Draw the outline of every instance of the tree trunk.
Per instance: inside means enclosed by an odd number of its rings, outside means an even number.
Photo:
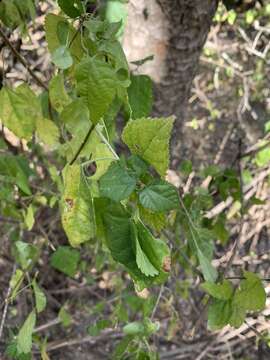
[[[169,41],[166,62],[166,75],[160,84],[156,88],[155,114],[166,115],[174,114],[176,118],[172,143],[172,167],[177,167],[181,157],[180,151],[182,138],[181,135],[181,129],[186,116],[188,103],[192,82],[196,73],[200,55],[207,37],[217,6],[217,0],[157,0],[169,21]]]
[[[154,115],[161,116],[176,115],[172,145],[172,165],[175,169],[180,160],[181,130],[185,118],[192,81],[195,75],[200,55],[209,31],[217,6],[218,0],[129,0],[129,18],[124,39],[124,47],[129,61],[138,60],[150,55],[154,54],[154,60],[141,67],[140,72],[149,74],[155,82],[155,98]]]

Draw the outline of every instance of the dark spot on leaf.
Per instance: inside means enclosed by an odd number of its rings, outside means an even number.
[[[87,177],[92,176],[96,173],[97,167],[97,166],[96,162],[93,162],[91,163],[87,166],[84,167],[84,172]]]

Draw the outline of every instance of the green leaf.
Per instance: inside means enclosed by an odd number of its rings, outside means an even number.
[[[72,322],[72,318],[70,314],[68,313],[64,307],[65,306],[62,306],[58,314],[58,318],[59,318],[61,322],[64,327],[68,327]]]
[[[88,327],[87,331],[89,335],[94,336],[98,336],[101,332],[103,330],[111,326],[111,321],[109,320],[103,319],[96,322],[96,323]]]
[[[110,203],[109,200],[103,203],[103,208],[99,207],[99,209],[102,213],[103,220],[107,245],[114,260],[124,265],[135,282],[138,289],[142,289],[154,283],[164,282],[167,278],[169,269],[168,267],[170,254],[167,246],[163,241],[154,238],[148,230],[140,223],[134,223],[129,214],[122,205],[114,203]],[[137,260],[143,270],[147,273],[152,265],[158,272],[157,276],[148,277],[140,270],[137,264]],[[138,240],[140,247],[136,246]]]
[[[136,186],[136,178],[130,176],[128,170],[118,161],[114,161],[110,166],[106,173],[101,177],[99,181],[99,185],[100,195],[111,199],[117,202],[129,197],[134,190]]]
[[[140,335],[149,336],[154,333],[155,333],[159,330],[160,326],[161,325],[157,322],[152,322],[149,318],[145,318],[143,322],[136,321],[128,324],[123,327],[123,333],[127,335]]]
[[[27,354],[31,352],[32,344],[32,336],[36,322],[36,315],[34,311],[32,311],[28,316],[20,330],[17,337],[17,349],[19,354]]]
[[[61,153],[68,159],[69,163],[74,157],[81,145],[83,141],[91,126],[91,123],[89,119],[89,111],[86,105],[82,99],[76,99],[66,106],[64,108],[60,116],[61,121],[64,123],[71,136],[71,140],[62,145]],[[89,158],[91,154],[92,148],[96,148],[98,136],[97,136],[96,132],[92,132],[91,136],[79,154],[78,158],[84,157]],[[91,147],[91,149],[88,148]]]
[[[140,205],[139,204],[139,208],[140,218],[142,219],[144,223],[152,228],[156,231],[159,232],[166,226],[167,222],[167,221],[166,217],[164,213],[160,213],[149,211],[151,210],[146,209]]]
[[[39,103],[38,99],[27,84],[23,84],[18,86],[15,90],[5,87],[3,87],[0,93],[0,119],[4,125],[16,135],[20,138],[23,138],[30,141],[35,128],[36,120],[42,116],[40,103]]]
[[[77,32],[75,28],[71,26],[67,20],[63,17],[53,14],[48,14],[45,19],[45,26],[46,38],[48,45],[49,50],[51,54],[58,48],[62,45],[66,45],[70,44],[70,43],[73,38],[72,44],[69,46],[70,52],[73,58],[74,62],[80,62],[84,54],[81,42],[80,34],[74,36]]]
[[[107,239],[107,244],[112,256],[114,260],[119,262],[129,267],[129,265],[133,266],[134,262],[136,265],[135,253],[134,248],[132,244],[132,233],[130,215],[120,204],[110,204],[109,201],[107,206],[105,206],[102,212],[104,223],[106,227]]]
[[[160,323],[156,321],[156,322],[151,321],[149,318],[145,318],[143,324],[144,322],[145,332],[146,336],[149,336],[157,332],[160,328]]]
[[[25,224],[28,230],[30,231],[32,229],[35,222],[34,214],[34,210],[32,205],[28,205],[30,206],[28,207],[25,215]]]
[[[107,45],[113,44],[113,48],[117,40],[116,41],[117,34],[122,25],[121,21],[117,22],[109,23],[107,20],[103,21],[99,20],[96,18],[90,18],[84,22],[84,26],[88,31],[88,37],[92,40],[90,41],[95,42],[98,47],[99,51],[103,51],[104,47],[103,46],[107,47]],[[121,48],[120,52],[123,52],[122,47]]]
[[[244,272],[245,280],[242,280],[238,289],[233,293],[232,285],[226,280],[221,284],[204,283],[202,286],[207,292],[215,298],[211,305],[209,306],[208,315],[208,324],[211,330],[219,329],[227,324],[237,328],[243,324],[247,311],[259,311],[264,309],[266,300],[266,294],[261,281],[257,275],[249,272]]]
[[[68,48],[64,45],[61,45],[61,46],[54,50],[51,58],[53,63],[59,68],[65,70],[63,69],[67,69],[73,65],[73,59]]]
[[[54,102],[54,106],[57,110],[61,104],[61,111],[60,117],[61,121],[65,124],[68,130],[72,135],[77,136],[81,129],[85,134],[91,125],[89,117],[89,111],[86,105],[82,99],[76,99],[71,102],[65,91],[64,86],[63,78],[61,76],[61,84],[59,90],[58,85],[58,79],[55,87],[55,91],[50,90],[53,91],[51,100],[55,99]],[[57,94],[62,88],[65,92],[59,96],[67,97],[62,105],[59,101],[57,101]],[[57,102],[57,108],[56,105],[56,100]]]
[[[85,177],[83,176],[80,165],[75,164],[71,166],[67,165],[63,171],[64,185],[64,192],[62,197],[61,206],[62,224],[70,243],[74,247],[88,241],[95,236],[95,222],[91,194]]]
[[[139,220],[136,224],[136,236],[140,244],[142,250],[152,264],[165,278],[170,271],[170,251],[168,247],[165,242],[159,239],[154,238],[151,233],[143,223]]]
[[[229,320],[232,314],[232,310],[231,301],[226,301],[222,300],[214,299],[212,303],[210,305],[208,309],[208,326],[210,330],[217,330],[223,327],[229,323]]]
[[[141,272],[147,276],[152,276],[152,277],[159,274],[159,272],[152,264],[146,255],[143,251],[140,245],[136,232],[136,228],[135,227],[136,255],[136,262],[138,266],[138,267],[141,271]]]
[[[129,66],[123,49],[119,41],[115,40],[103,40],[100,45],[99,47],[99,51],[106,54],[109,58],[113,59],[113,64],[114,68],[117,73],[117,76],[122,85],[126,87],[130,86],[131,82],[130,81]]]
[[[261,167],[265,166],[269,163],[270,159],[270,149],[269,147],[259,151],[256,155],[255,161],[257,165],[257,166]]]
[[[114,160],[114,157],[111,151],[106,144],[104,144],[99,138],[99,141],[95,143],[93,140],[91,148],[92,152],[92,158],[95,159],[95,163],[97,168],[95,173],[92,177],[91,175],[91,180],[98,180],[105,174],[113,160]]]
[[[123,132],[122,137],[123,141],[127,144],[132,153],[138,155],[153,166],[161,176],[165,176],[167,170],[169,165],[169,141],[174,119],[173,116],[169,118],[160,118],[158,119],[144,118],[133,121],[129,121]]]
[[[8,181],[17,185],[21,191],[27,195],[32,195],[29,185],[29,181],[28,179],[33,173],[29,167],[29,162],[26,158],[19,156],[7,155],[3,155],[5,156],[0,156],[0,174],[7,178],[7,182]]]
[[[149,116],[151,112],[153,103],[153,96],[152,81],[150,77],[146,75],[131,75],[131,84],[128,89],[129,102],[132,112],[132,119],[136,119]]]
[[[223,216],[220,216],[215,223],[213,227],[213,231],[218,240],[220,240],[220,241],[222,245],[226,245],[230,237],[229,231],[226,228],[225,223],[225,219],[223,219]]]
[[[58,314],[58,318],[59,318],[63,326],[66,327],[70,326],[72,322],[72,318],[70,314],[65,310],[64,306],[62,306]]]
[[[120,359],[121,359],[122,356],[126,351],[133,338],[132,336],[125,336],[116,346],[113,353],[112,358],[113,360]]]
[[[57,110],[60,114],[66,105],[70,104],[71,100],[66,91],[64,82],[64,78],[62,74],[58,74],[51,79],[49,85],[49,96],[51,104],[55,110]]]
[[[123,34],[128,13],[127,6],[126,4],[121,1],[114,0],[112,1],[108,1],[106,5],[106,11],[105,15],[107,20],[112,23],[116,23],[120,21],[122,22],[122,25],[117,34],[117,37],[121,37]]]
[[[16,259],[20,264],[23,270],[25,270],[31,265],[35,262],[38,256],[38,252],[37,248],[33,245],[22,241],[17,241],[15,244]]]
[[[10,281],[10,286],[11,290],[10,301],[13,301],[16,297],[19,290],[24,279],[24,275],[25,275],[23,271],[19,269],[16,269],[16,270],[12,277]]]
[[[136,177],[140,178],[142,176],[146,174],[149,166],[148,165],[145,161],[138,156],[136,155],[132,155],[128,158],[127,163],[128,167],[135,173]]]
[[[104,226],[106,241],[108,247],[114,260],[124,265],[134,281],[140,284],[140,289],[146,287],[147,278],[139,269],[136,262],[136,257],[134,239],[132,227],[132,220],[130,219],[130,215],[121,204],[110,203],[108,199],[104,204],[101,210]]]
[[[36,307],[37,312],[39,313],[43,311],[46,307],[46,303],[47,303],[45,294],[44,293],[40,288],[37,283],[36,280],[33,280],[32,284],[34,292]]]
[[[57,249],[53,254],[50,259],[50,262],[51,266],[67,275],[71,277],[74,277],[77,271],[78,263],[80,258],[80,254],[77,250],[73,249],[68,246],[61,246],[57,248]]]
[[[38,119],[36,125],[36,130],[38,138],[46,145],[47,145],[52,148],[59,144],[59,138],[60,136],[58,127],[56,126],[54,122],[48,119],[44,118],[42,119]]]
[[[144,324],[142,322],[136,321],[128,324],[123,327],[123,333],[127,335],[143,335],[145,330]]]
[[[34,20],[36,15],[35,6],[32,0],[21,1],[19,0],[2,0],[0,4],[0,17],[4,24],[8,27],[14,29],[19,26],[19,30],[24,36],[27,33],[26,24],[30,17]]]
[[[9,0],[2,0],[0,4],[0,17],[4,24],[8,27],[14,28],[18,26],[22,23],[22,19],[20,15],[20,13],[17,7],[14,3]]]
[[[180,165],[180,172],[184,174],[182,175],[188,176],[192,171],[193,166],[191,161],[189,160],[183,160]]]
[[[77,99],[65,107],[61,114],[61,120],[65,123],[66,127],[72,136],[71,140],[63,145],[61,150],[69,162],[72,159],[80,147],[85,135],[89,131],[91,124],[89,117],[89,111],[82,99]],[[84,157],[85,158],[91,158],[91,161],[96,164],[96,172],[91,176],[91,180],[98,180],[107,170],[110,164],[115,158],[108,146],[102,140],[97,131],[93,131],[81,152],[78,158]]]
[[[78,95],[82,97],[87,105],[90,113],[90,120],[95,124],[104,116],[109,107],[116,95],[117,88],[119,84],[114,70],[109,64],[100,60],[92,58],[87,58],[77,65],[75,71],[75,75],[77,83],[77,87]]]
[[[26,2],[29,12],[31,16],[31,18],[34,22],[36,15],[36,11],[35,4],[33,0],[26,0]]]
[[[140,202],[144,207],[153,211],[159,212],[168,211],[173,209],[177,209],[179,206],[179,199],[177,189],[172,185],[166,182],[167,181],[158,180],[147,186],[139,193],[139,198]]]
[[[231,305],[231,314],[228,320],[228,323],[232,326],[236,328],[240,327],[243,323],[245,319],[246,313],[246,309],[239,303],[235,303],[233,298]]]
[[[83,10],[79,0],[58,0],[58,4],[59,6],[69,17],[74,18],[79,17],[81,14]]]
[[[244,272],[245,280],[240,281],[240,287],[236,291],[233,302],[234,305],[238,304],[242,307],[249,311],[262,311],[265,307],[266,299],[266,295],[264,287],[263,287],[261,279],[255,274],[250,272]]]
[[[197,252],[197,254],[201,268],[204,278],[207,282],[212,282],[213,284],[216,280],[218,276],[218,274],[216,270],[212,265],[210,261],[200,249],[198,249]]]
[[[224,280],[221,284],[217,284],[209,282],[206,282],[201,285],[204,290],[210,295],[217,299],[222,300],[229,300],[233,295],[233,287],[230,281],[226,280]]]

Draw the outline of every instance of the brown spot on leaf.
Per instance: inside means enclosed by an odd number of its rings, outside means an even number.
[[[66,200],[65,198],[65,201],[69,209],[73,208],[74,204],[74,200],[72,199],[67,198]]]
[[[171,258],[170,256],[166,256],[163,261],[162,267],[165,272],[170,272],[171,268]]]

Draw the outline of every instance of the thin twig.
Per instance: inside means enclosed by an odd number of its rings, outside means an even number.
[[[57,342],[48,343],[46,348],[47,352],[67,347],[79,345],[84,343],[88,343],[92,345],[94,345],[98,342],[102,342],[108,339],[108,337],[111,338],[115,339],[120,338],[123,336],[121,333],[115,333],[116,329],[109,329],[104,331],[101,335],[96,337],[92,336],[81,337],[81,338],[68,339],[61,342],[55,341]]]
[[[11,43],[8,38],[0,26],[0,35],[4,41],[5,43],[10,49],[23,66],[24,66],[36,82],[39,85],[43,88],[48,91],[48,86],[36,75],[27,62]]]
[[[9,302],[8,300],[10,296],[12,288],[11,285],[11,280],[16,270],[16,266],[14,263],[12,273],[9,283],[9,286],[7,292],[7,294],[5,300],[5,305],[3,311],[0,327],[0,339],[1,339],[3,332],[5,322],[7,314],[7,313]]]
[[[155,304],[154,308],[151,315],[151,319],[152,321],[154,317],[158,307],[160,301],[162,296],[162,294],[164,290],[164,285],[162,285],[159,292],[156,303]]]
[[[231,280],[245,280],[246,278],[242,276],[229,276],[231,277],[226,277],[226,279]],[[260,278],[260,280],[268,282],[270,282],[270,278]]]
[[[58,317],[45,324],[39,326],[34,329],[34,333],[36,333],[46,330],[51,327],[52,327],[61,323],[61,321]]]

